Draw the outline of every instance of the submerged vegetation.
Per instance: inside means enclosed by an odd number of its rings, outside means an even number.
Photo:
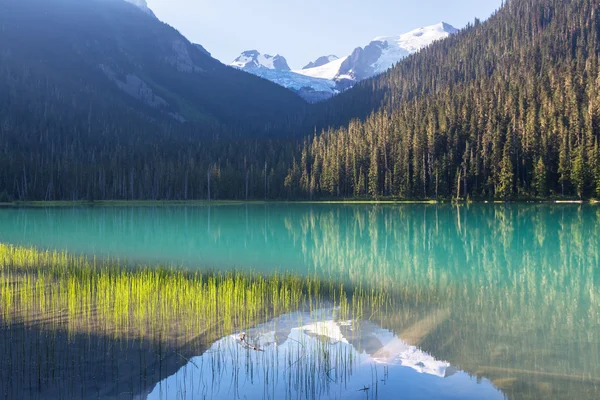
[[[142,267],[132,268],[115,260],[101,261],[54,251],[44,251],[0,244],[0,275],[1,319],[4,323],[33,321],[56,328],[64,322],[64,328],[72,333],[100,333],[117,337],[122,335],[156,340],[173,340],[196,337],[201,333],[209,332],[221,336],[267,320],[283,313],[320,307],[324,304],[340,308],[342,318],[359,317],[366,306],[376,309],[391,301],[391,296],[358,287],[350,291],[342,285],[310,277],[295,277],[291,275],[274,275],[267,277],[256,274],[240,273],[201,273],[174,269]]]
[[[156,247],[170,256],[186,253],[189,246],[209,260],[208,247],[240,253],[236,259],[247,258],[240,268],[264,259],[265,273],[214,272],[132,265],[115,259],[98,259],[0,244],[0,383],[0,397],[13,398],[26,387],[49,394],[45,398],[65,398],[57,390],[84,390],[92,399],[109,392],[148,393],[160,381],[187,365],[195,372],[194,357],[206,354],[205,375],[219,380],[222,374],[231,374],[234,381],[244,368],[264,367],[265,379],[271,379],[280,346],[270,350],[251,336],[252,328],[264,323],[274,325],[280,315],[306,311],[318,323],[322,309],[336,310],[332,320],[343,329],[343,336],[360,354],[368,346],[378,351],[377,343],[356,339],[367,324],[393,332],[405,342],[478,378],[487,378],[510,398],[598,398],[600,367],[600,296],[599,209],[590,205],[543,205],[393,206],[287,205],[175,209],[138,208],[110,210],[60,210],[62,220],[44,216],[53,229],[43,229],[40,210],[8,210],[13,217],[1,220],[5,226],[18,226],[22,232],[8,240],[22,242],[21,233],[35,243],[35,234],[79,236],[84,242],[101,243],[102,235],[117,235],[116,240],[140,247],[142,243],[131,241],[142,232],[165,232],[165,238],[146,237],[142,253]],[[326,341],[297,362],[304,349],[300,344],[290,347],[285,373],[324,390],[336,375],[355,368],[333,343]],[[225,337],[236,346],[234,333],[248,331],[248,343],[260,350],[232,347],[241,358],[229,359],[229,346],[212,355],[212,345]],[[275,258],[298,275],[273,272],[264,254],[268,250],[286,253]],[[27,218],[35,220],[35,232],[27,223]],[[65,222],[76,216],[78,227]],[[181,243],[180,237],[194,237],[193,241]],[[54,392],[46,389],[58,385]]]
[[[279,315],[304,310],[316,316],[322,307],[334,307],[341,318],[347,319],[376,314],[375,309],[388,309],[390,296],[361,288],[349,290],[340,285],[315,278],[286,275],[264,276],[246,273],[204,273],[165,268],[131,267],[116,260],[101,261],[54,251],[46,251],[0,244],[0,364],[0,398],[28,393],[33,398],[53,398],[58,397],[97,398],[110,395],[119,398],[132,398],[141,393],[149,393],[156,383],[175,372],[194,356],[205,352],[210,345],[222,337],[267,321]],[[315,362],[326,354],[318,353]]]

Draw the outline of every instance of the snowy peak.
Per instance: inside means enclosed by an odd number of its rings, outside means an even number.
[[[458,32],[457,29],[446,23],[443,22],[438,24],[426,27],[419,28],[404,34],[398,36],[380,37],[373,39],[373,42],[386,42],[391,46],[400,47],[412,54],[418,51],[436,41],[447,37]]]
[[[297,74],[290,69],[285,58],[279,55],[273,56],[266,54],[262,54],[256,50],[250,50],[244,52],[230,64],[232,66],[271,81],[279,85],[287,88],[295,92],[309,102],[315,102],[324,100],[329,98],[336,94],[336,83],[331,80]]]
[[[331,62],[339,59],[340,58],[334,55],[330,55],[328,56],[324,56],[320,57],[314,61],[311,62],[302,68],[304,70],[319,67]]]
[[[140,9],[147,14],[151,15],[151,16],[155,17],[155,15],[152,11],[148,6],[146,0],[125,0],[125,1],[134,5]]]
[[[364,47],[358,47],[347,57],[329,62],[320,66],[314,66],[297,72],[304,75],[323,78],[332,79],[338,82],[348,82],[359,81],[384,72],[398,62],[410,55],[419,51],[434,42],[445,38],[459,31],[445,22],[434,25],[420,28],[398,36],[387,36],[377,37]]]
[[[402,59],[423,49],[436,41],[444,39],[459,31],[447,23],[443,22],[435,25],[420,28],[398,36],[384,37],[379,37],[374,39],[369,46],[379,43],[378,47],[382,49],[381,55],[375,62],[371,64],[372,70],[369,75],[374,75],[384,72]]]
[[[256,50],[248,50],[250,51],[245,51],[230,64],[233,66],[242,69],[248,69],[263,68],[280,71],[290,71],[290,69],[285,58],[279,55],[273,56],[266,54],[262,54]]]
[[[345,57],[343,58],[339,58],[323,65],[315,67],[294,71],[298,74],[321,79],[325,79],[334,80],[339,73],[341,66],[349,57]]]
[[[308,101],[313,102],[324,100],[351,87],[357,82],[384,72],[406,57],[417,52],[435,42],[458,32],[458,30],[446,23],[442,22],[435,25],[424,27],[396,36],[387,36],[377,37],[364,47],[357,47],[350,55],[340,58],[334,55],[323,56],[309,63],[301,69],[291,71],[284,57],[278,55],[272,56],[253,50],[243,52],[231,65],[293,90]]]

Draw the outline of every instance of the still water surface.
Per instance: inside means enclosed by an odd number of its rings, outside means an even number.
[[[247,335],[262,351],[250,351],[239,343],[239,334],[221,339],[144,395],[155,398],[403,398],[516,398],[600,398],[600,207],[584,205],[478,205],[454,207],[447,205],[284,205],[272,204],[181,207],[96,207],[92,208],[0,209],[0,242],[124,259],[131,263],[164,264],[206,269],[292,272],[301,275],[317,275],[364,287],[384,288],[402,297],[401,307],[382,318],[365,317],[358,327],[336,319],[335,309],[317,322],[301,311],[257,327]],[[326,355],[327,367],[298,356],[298,352]]]

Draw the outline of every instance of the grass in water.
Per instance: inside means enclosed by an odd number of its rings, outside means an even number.
[[[118,261],[92,259],[63,252],[47,251],[0,244],[0,322],[6,324],[21,322],[66,329],[70,333],[90,333],[121,337],[179,341],[192,339],[202,333],[222,335],[260,323],[282,314],[303,309],[318,309],[325,305],[339,308],[341,319],[361,318],[364,313],[372,314],[391,301],[391,296],[358,287],[348,291],[342,284],[315,278],[276,274],[269,277],[250,273],[189,272],[170,268],[141,266],[134,268],[123,265]]]
[[[0,244],[0,383],[0,396],[19,396],[25,393],[32,398],[99,397],[105,396],[132,397],[140,393],[148,393],[157,382],[172,374],[193,357],[204,352],[213,343],[226,336],[271,320],[275,317],[300,310],[309,312],[318,320],[320,309],[333,307],[338,310],[340,319],[359,319],[390,301],[388,296],[358,287],[350,290],[338,283],[315,278],[276,274],[269,276],[250,273],[191,272],[173,268],[125,265],[116,260],[101,260],[55,251],[48,251]]]

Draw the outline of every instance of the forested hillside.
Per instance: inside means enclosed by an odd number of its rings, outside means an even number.
[[[512,199],[557,197],[588,198],[600,196],[600,0],[511,0],[486,22],[478,22],[408,58],[386,73],[363,82],[325,104],[310,107],[295,94],[266,81],[220,64],[166,25],[121,0],[0,0],[0,201],[27,200],[161,199],[168,200],[215,199],[437,198]],[[321,133],[313,127],[332,127]]]
[[[402,62],[385,74],[364,82],[321,107],[321,118],[333,125],[376,110],[365,119],[352,121],[342,127],[307,140],[290,170],[286,183],[290,195],[312,197],[352,196],[418,198],[459,197],[507,199],[532,197],[567,196],[586,198],[600,195],[600,84],[599,65],[600,3],[596,0],[510,0],[487,22],[474,24],[455,36],[435,44]]]
[[[300,126],[307,104],[297,95],[272,83],[222,64],[191,43],[172,28],[122,0],[0,0],[0,201],[111,198],[133,199],[144,198],[207,198],[207,174],[223,174],[235,164],[237,173],[248,165],[251,180],[257,166],[250,167],[255,150],[260,170],[264,169],[268,141],[262,139],[249,146],[247,142],[259,138],[288,135]],[[214,189],[212,195],[231,196],[235,194]],[[261,183],[261,198],[264,194],[264,177],[256,177]],[[230,152],[232,146],[245,152]]]

